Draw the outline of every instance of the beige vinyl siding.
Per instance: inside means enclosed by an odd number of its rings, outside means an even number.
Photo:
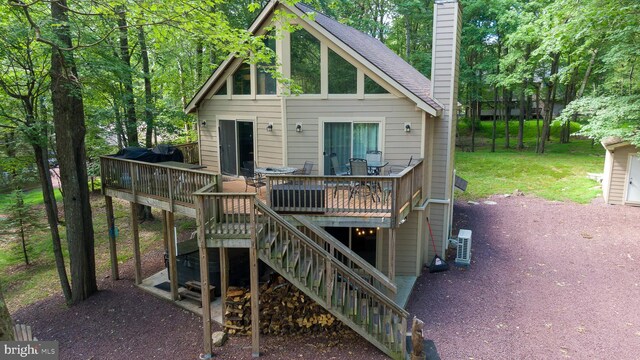
[[[407,221],[401,225],[396,230],[396,254],[395,265],[396,263],[395,275],[419,276],[419,268],[416,263],[417,259],[416,253],[417,253],[419,237],[418,228],[419,215],[422,213],[413,211],[407,218]],[[378,259],[377,268],[384,273],[388,274],[389,250],[389,229],[381,230],[381,248],[377,250],[380,252]]]
[[[201,162],[210,170],[218,172],[219,168],[218,126],[217,119],[255,121],[254,132],[254,140],[257,152],[255,161],[260,166],[283,166],[283,158],[282,145],[283,139],[281,98],[273,97],[273,99],[259,99],[255,100],[249,99],[219,99],[215,98],[203,101],[198,111],[199,124],[206,120],[207,126],[200,126],[200,136],[202,156]],[[269,132],[265,129],[269,123],[273,123],[273,131]]]
[[[624,195],[626,183],[628,167],[629,154],[634,154],[638,152],[636,147],[630,145],[628,146],[620,147],[613,150],[613,162],[609,194],[609,203],[620,205],[625,203]]]
[[[406,222],[401,225],[396,231],[396,275],[405,275],[420,276],[416,271],[416,258],[418,235],[418,224],[419,212],[414,211],[409,214]]]
[[[288,98],[286,103],[287,107],[287,140],[288,152],[287,156],[289,166],[300,167],[306,159],[315,162],[314,173],[318,173],[323,150],[323,141],[320,137],[320,119],[336,121],[364,121],[368,118],[375,120],[384,119],[384,137],[382,141],[383,158],[391,164],[407,164],[410,157],[420,157],[421,147],[421,133],[423,128],[421,111],[416,108],[415,104],[404,98],[358,99],[320,99]],[[408,133],[403,130],[405,122],[411,123],[412,130]],[[303,131],[299,133],[295,131],[296,123],[302,123]]]

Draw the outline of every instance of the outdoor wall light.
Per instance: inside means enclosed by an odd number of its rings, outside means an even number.
[[[304,131],[302,129],[302,123],[296,123],[296,132],[300,132]]]
[[[206,126],[206,121],[202,121],[201,124],[203,127]]]
[[[405,122],[404,127],[405,132],[410,132],[411,130],[411,125],[410,123],[406,123]]]
[[[266,131],[271,132],[273,131],[273,123],[268,123],[268,125],[266,127]]]

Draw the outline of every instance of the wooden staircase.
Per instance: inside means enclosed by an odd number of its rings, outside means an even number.
[[[230,241],[230,237],[241,239],[252,238],[257,248],[258,258],[360,335],[394,359],[404,359],[406,354],[405,337],[408,313],[384,293],[396,293],[395,285],[387,277],[328,234],[303,218],[297,217],[290,222],[251,194],[208,194],[199,213],[203,216],[207,246],[216,243],[216,238]],[[248,218],[254,219],[255,223],[244,226],[245,231],[225,235],[224,229],[239,229],[232,224],[247,223]],[[237,209],[253,211],[251,215],[241,214]],[[237,200],[232,207],[229,197],[233,197]],[[237,201],[243,202],[242,206],[238,206]]]

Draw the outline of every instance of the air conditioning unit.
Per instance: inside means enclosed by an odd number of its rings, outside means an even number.
[[[455,264],[459,266],[470,266],[471,253],[472,235],[472,231],[465,229],[460,229],[458,234],[457,241],[457,252],[455,260]]]

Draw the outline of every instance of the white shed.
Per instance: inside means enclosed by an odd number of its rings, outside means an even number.
[[[637,147],[617,137],[610,137],[602,140],[602,145],[606,150],[606,154],[602,187],[605,201],[610,204],[640,206],[640,154]]]

